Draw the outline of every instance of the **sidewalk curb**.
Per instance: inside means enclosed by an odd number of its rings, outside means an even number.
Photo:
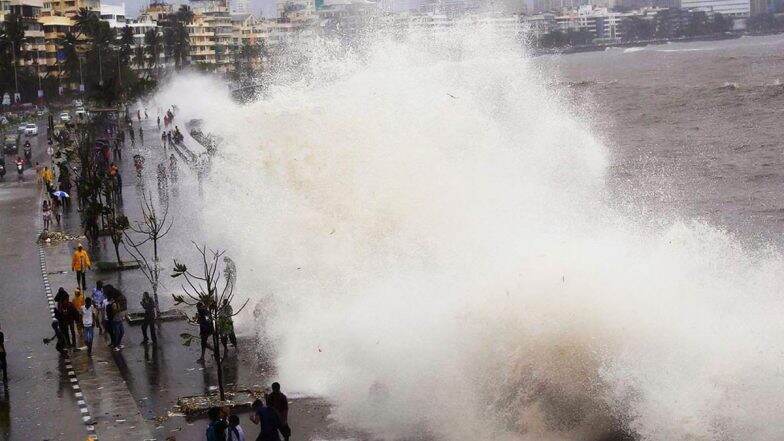
[[[66,355],[65,360],[65,365],[71,386],[80,411],[80,417],[85,425],[88,436],[88,440],[94,441],[98,440],[93,423],[93,419],[82,394],[78,379],[71,363],[70,355]],[[41,270],[43,281],[44,289],[47,299],[49,310],[53,320],[55,317],[55,305],[50,283],[46,269],[46,261],[45,252],[43,247],[39,242],[38,246]]]

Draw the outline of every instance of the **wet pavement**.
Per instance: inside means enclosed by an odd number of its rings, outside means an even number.
[[[84,439],[87,435],[78,402],[82,397],[99,440],[137,439],[180,440],[203,439],[206,420],[189,421],[173,410],[178,398],[212,392],[217,385],[214,363],[209,354],[204,364],[196,363],[201,353],[198,341],[189,346],[182,345],[180,334],[197,334],[197,327],[184,321],[165,322],[157,324],[158,346],[143,345],[140,327],[126,324],[123,351],[113,352],[97,332],[92,359],[83,351],[73,351],[70,364],[60,363],[53,348],[43,346],[40,341],[49,328],[47,305],[43,291],[35,237],[40,228],[40,198],[30,176],[27,184],[5,183],[0,186],[0,228],[3,244],[0,256],[0,276],[14,284],[3,283],[4,292],[25,292],[23,305],[0,313],[3,328],[22,328],[26,337],[11,334],[6,330],[12,372],[42,371],[22,387],[11,384],[11,399],[15,389],[28,391],[27,399],[0,409],[0,428],[7,427],[6,420],[19,421],[13,428],[24,429],[25,438],[7,428],[7,439]],[[138,194],[142,191],[155,194],[154,165],[164,160],[173,150],[160,148],[160,135],[152,115],[143,125],[147,142],[126,146],[120,166],[124,184],[124,212],[131,221],[140,217]],[[230,349],[223,374],[227,388],[265,387],[274,380],[274,372],[265,360],[257,355],[255,338],[242,335],[239,329],[239,350]],[[290,422],[295,434],[294,439],[344,439],[357,437],[328,421],[329,406],[321,400],[291,395]],[[44,245],[48,280],[54,293],[61,285],[71,294],[76,285],[75,276],[70,270],[70,256],[78,241]],[[87,276],[88,291],[100,280],[117,286],[127,297],[130,311],[138,310],[142,291],[150,290],[148,280],[137,269],[118,272],[88,271]],[[198,192],[193,169],[181,163],[179,188],[171,188],[171,196],[182,198],[177,207],[190,207],[190,212],[177,211],[180,218],[174,229],[185,228],[192,234],[198,230]],[[57,228],[72,235],[81,235],[80,217],[75,204],[63,213],[62,224]],[[114,250],[110,241],[104,237],[99,245],[89,250],[93,261],[115,261]],[[56,409],[41,422],[42,432],[31,432],[25,419],[36,420],[44,407]],[[132,155],[141,153],[147,159],[142,181],[135,179]],[[70,371],[76,376],[82,396],[74,397],[68,375]],[[169,288],[160,295],[161,309],[173,307]],[[250,440],[258,433],[244,414],[241,419]],[[174,254],[187,252],[188,245],[168,245]],[[45,365],[35,369],[28,368],[32,359]]]
[[[0,310],[0,326],[5,335],[9,376],[9,386],[0,391],[0,440],[84,440],[88,435],[66,367],[66,360],[62,359],[53,347],[43,345],[42,338],[52,336],[51,319],[44,290],[38,249],[35,240],[40,227],[38,191],[34,182],[34,171],[27,169],[24,174],[25,182],[17,182],[15,171],[6,175],[4,181],[0,183],[0,297],[3,306]],[[31,138],[33,146],[33,162],[45,156],[45,135]],[[10,154],[5,162],[12,165],[13,158]]]

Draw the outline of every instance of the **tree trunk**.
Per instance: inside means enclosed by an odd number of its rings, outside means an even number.
[[[213,321],[214,325],[213,340],[214,348],[213,353],[217,368],[217,376],[219,392],[221,401],[225,401],[225,394],[223,380],[222,364],[220,348],[220,340],[219,335],[217,318],[217,314],[216,314]]]

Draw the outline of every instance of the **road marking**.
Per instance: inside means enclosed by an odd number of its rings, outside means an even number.
[[[92,418],[89,410],[83,396],[76,374],[70,361],[70,355],[66,355],[65,367],[68,371],[67,372],[75,398],[76,398],[82,420],[85,425],[89,440],[97,441],[98,437],[95,433],[95,427],[92,423]],[[44,291],[52,318],[55,319],[55,305],[51,291],[51,287],[46,269],[45,254],[43,246],[39,243],[39,251],[41,263],[41,269],[43,281]]]

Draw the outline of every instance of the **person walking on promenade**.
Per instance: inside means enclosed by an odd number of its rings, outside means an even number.
[[[277,412],[269,406],[265,406],[261,400],[255,400],[252,406],[253,410],[253,414],[250,416],[250,420],[255,424],[260,425],[261,429],[256,441],[280,441],[279,432],[282,426]]]
[[[135,145],[135,131],[134,131],[132,126],[129,126],[128,129],[129,136],[131,143],[131,145]]]
[[[77,244],[77,248],[72,257],[72,270],[76,272],[77,278],[77,286],[80,286],[84,290],[86,290],[86,278],[85,274],[86,270],[91,268],[92,264],[88,254],[81,244]]]
[[[143,336],[142,344],[146,344],[149,340],[147,331],[148,327],[150,331],[150,336],[153,345],[157,345],[157,339],[155,327],[155,307],[154,302],[149,293],[145,291],[142,296],[141,305],[144,312],[144,316],[141,328]]]
[[[59,198],[55,196],[51,196],[51,206],[52,214],[54,217],[58,226],[60,225],[61,215],[61,202]]]
[[[60,326],[56,318],[52,320],[51,326],[54,331],[54,336],[50,338],[44,338],[43,340],[44,344],[48,345],[51,341],[56,340],[57,342],[55,348],[59,352],[61,356],[67,357],[68,355],[67,351],[65,350],[66,346],[66,339],[64,335],[60,330]]]
[[[144,141],[143,138],[143,129],[140,124],[139,129],[139,133],[140,143],[142,143],[142,145]]]
[[[281,427],[280,431],[286,441],[288,441],[291,435],[291,430],[287,422],[288,412],[288,400],[286,395],[281,392],[281,386],[277,381],[271,384],[272,392],[266,396],[266,401],[268,405],[278,413],[281,421]]]
[[[124,329],[123,320],[124,320],[127,308],[127,301],[122,293],[111,285],[106,285],[105,292],[109,301],[107,308],[107,314],[111,316],[109,317],[113,340],[112,345],[115,351],[119,351],[124,348],[122,341],[124,334]]]
[[[41,173],[42,179],[45,185],[47,190],[47,194],[51,194],[52,191],[54,191],[53,185],[54,181],[54,174],[52,170],[46,165]]]
[[[216,407],[211,407],[208,411],[209,424],[206,430],[206,441],[226,441],[226,434],[227,424],[221,417],[220,409]]]
[[[0,369],[2,372],[2,379],[4,387],[7,389],[8,385],[7,364],[6,352],[4,338],[4,334],[1,328],[0,330]]]
[[[54,300],[56,304],[54,312],[54,316],[57,321],[58,327],[63,339],[65,347],[71,346],[71,342],[69,338],[69,328],[68,323],[70,315],[69,304],[70,304],[69,295],[61,286],[55,296]]]
[[[44,226],[44,230],[49,230],[52,216],[52,211],[50,202],[45,198],[42,203],[42,213]]]
[[[157,118],[157,125],[159,131],[161,127],[161,122],[160,115],[158,115]]]
[[[103,291],[103,282],[99,280],[96,282],[96,286],[92,292],[92,301],[95,311],[97,319],[95,322],[100,334],[103,334],[105,327],[106,329],[105,318],[105,314],[104,305],[106,298]]]
[[[240,421],[238,416],[233,414],[229,416],[228,421],[227,437],[227,441],[246,441],[245,434],[242,427],[240,425]]]
[[[96,309],[93,305],[91,298],[86,298],[84,304],[81,308],[83,333],[83,338],[87,351],[88,356],[91,356],[92,352],[92,347],[94,335],[94,326],[96,315]]]
[[[236,351],[237,345],[237,341],[234,329],[233,318],[232,320],[233,313],[233,309],[229,303],[228,299],[224,299],[224,302],[218,313],[218,329],[220,333],[220,338],[224,350],[224,354],[228,354],[227,342],[230,340],[233,347]]]
[[[82,333],[83,329],[82,324],[83,319],[81,315],[82,308],[85,303],[85,297],[81,289],[77,288],[74,292],[74,300],[73,298],[72,303],[74,310],[75,315],[74,317],[78,332]]]
[[[204,363],[205,359],[205,356],[208,340],[210,336],[215,331],[207,308],[199,301],[197,304],[197,321],[199,328],[201,347],[201,358],[196,361]]]
[[[166,137],[166,131],[162,131],[161,138],[161,143],[162,147],[164,150],[165,151],[167,146]]]

